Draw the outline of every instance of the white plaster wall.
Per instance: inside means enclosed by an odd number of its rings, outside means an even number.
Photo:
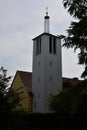
[[[61,66],[62,68],[61,59],[61,42],[59,38],[57,38],[57,46],[56,53],[57,51],[56,55],[52,54],[49,53],[49,35],[48,35],[45,34],[41,36],[41,53],[40,55],[36,55],[36,43],[35,45],[36,40],[34,40],[33,47],[33,67],[32,84],[32,91],[34,95],[33,98],[33,112],[48,112],[48,102],[49,104],[48,100],[51,94],[54,95],[58,94],[58,91],[61,90],[62,90],[62,70]],[[38,104],[37,105],[35,109],[34,103]],[[52,66],[50,66],[50,61],[52,62]],[[52,81],[50,81],[50,77],[52,77]],[[40,78],[40,81],[37,80]],[[39,67],[39,63],[40,61],[40,65]],[[39,95],[40,93],[40,97]]]

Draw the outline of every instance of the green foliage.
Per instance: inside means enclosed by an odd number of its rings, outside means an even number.
[[[69,14],[76,18],[79,18],[80,19],[86,16],[87,16],[87,1],[85,0],[63,0],[63,4],[65,8],[68,8],[68,12],[71,13]]]
[[[75,130],[73,129],[80,130],[86,130],[87,126],[87,115],[86,117],[82,117],[77,115],[70,116],[72,115],[61,116],[57,113],[44,113],[46,114],[40,113],[23,113],[17,112],[19,113],[12,113],[8,114],[10,113],[3,115],[5,116],[1,115],[0,116],[2,116],[1,120],[0,121],[0,129],[2,130],[3,127],[3,130]]]
[[[51,101],[50,108],[51,106],[52,111],[60,113],[61,112],[62,113],[70,111],[71,105],[71,100],[73,99],[70,98],[70,94],[69,90],[64,90],[64,91],[59,94],[60,95],[53,96],[53,97]],[[68,100],[67,101],[67,99],[68,99]]]
[[[8,78],[7,75],[7,70],[5,70],[2,66],[0,69],[0,112],[5,111],[6,110],[7,102],[7,96],[8,90],[9,82],[11,78],[10,75]]]
[[[71,26],[70,24],[68,31],[67,29],[68,37],[67,35],[64,39],[64,46],[68,48],[74,48],[74,50],[80,49],[79,50],[81,51],[78,53],[78,57],[79,61],[78,63],[85,66],[85,69],[83,73],[82,72],[82,77],[86,77],[87,75],[87,1],[85,0],[63,0],[63,4],[65,8],[68,8],[68,12],[74,17],[78,19],[78,21],[76,22],[71,22]]]
[[[75,87],[66,89],[59,93],[61,94],[54,96],[53,97],[50,102],[50,107],[52,111],[59,113],[64,113],[75,114],[75,113],[87,115],[87,80],[84,80]]]
[[[7,76],[7,70],[2,67],[0,69],[0,114],[6,112],[10,111],[16,107],[19,103],[20,100],[22,100],[19,95],[21,95],[19,94],[23,92],[22,91],[16,90],[11,89],[9,92],[9,83],[11,79],[11,76]]]
[[[15,110],[19,111],[19,109],[18,108],[22,109],[21,106],[20,101],[24,98],[20,97],[20,94],[23,94],[22,88],[20,88],[16,90],[12,89],[10,89],[7,95],[7,99],[8,107],[9,110],[12,110],[17,111]],[[19,106],[20,107],[18,107],[18,106]]]
[[[6,96],[8,91],[7,87],[9,86],[9,82],[11,78],[10,75],[8,78],[7,75],[7,70],[5,70],[2,66],[0,69],[0,95],[1,97],[5,97]]]

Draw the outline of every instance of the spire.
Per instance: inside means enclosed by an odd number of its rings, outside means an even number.
[[[48,15],[48,6],[46,9],[46,16],[44,18],[44,31],[45,33],[49,33],[50,31],[50,19],[49,21],[50,17]]]
[[[46,7],[46,16],[48,16],[48,7]]]

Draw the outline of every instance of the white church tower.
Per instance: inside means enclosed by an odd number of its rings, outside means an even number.
[[[44,18],[44,33],[41,34],[33,39],[33,66],[32,81],[32,85],[33,99],[32,108],[32,112],[49,112],[49,105],[48,107],[49,102],[49,98],[53,95],[60,93],[58,92],[62,90],[62,72],[61,55],[61,39],[58,37],[54,35],[50,34],[50,17],[48,16],[48,12],[47,10],[46,15]]]

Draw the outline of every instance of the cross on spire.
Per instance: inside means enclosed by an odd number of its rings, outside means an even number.
[[[46,8],[46,16],[48,16],[48,5]]]

